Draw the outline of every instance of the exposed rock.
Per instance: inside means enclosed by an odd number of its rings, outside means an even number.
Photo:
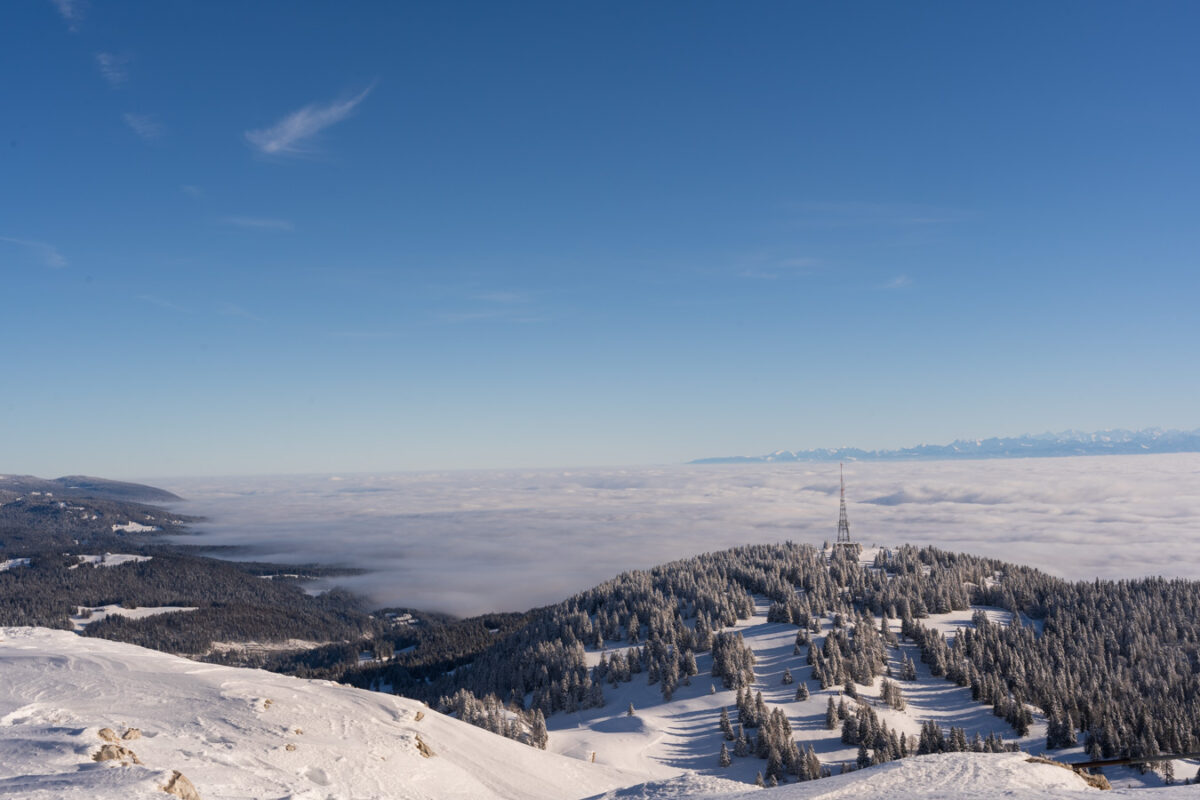
[[[175,770],[167,784],[158,788],[165,793],[176,796],[182,800],[201,800],[201,799],[196,789],[189,779],[177,770]]]
[[[415,715],[415,721],[421,721],[425,715],[423,711],[418,710]]]
[[[121,738],[128,741],[142,738],[142,733],[140,729],[136,728],[129,728],[124,731]]]
[[[119,741],[119,737],[113,729],[106,727],[99,730],[98,734],[101,739],[107,742],[112,742],[114,743]]]
[[[1091,774],[1081,769],[1077,769],[1071,765],[1051,759],[1035,756],[1031,756],[1026,759],[1029,763],[1047,764],[1056,766],[1073,771],[1084,781],[1090,786],[1102,790],[1111,790],[1111,785],[1105,776],[1101,774]]]
[[[302,735],[304,731],[300,728],[297,728],[293,731],[298,735]]]
[[[291,752],[295,751],[297,749],[295,744],[291,743],[287,743],[285,747],[285,750]]]
[[[424,758],[432,758],[435,754],[429,746],[418,735],[416,738],[416,745],[419,752]]]
[[[93,761],[100,762],[115,760],[119,761],[125,764],[143,764],[132,750],[117,744],[106,744],[101,747],[99,751],[93,755]]]

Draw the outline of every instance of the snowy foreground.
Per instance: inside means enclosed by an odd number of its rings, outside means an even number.
[[[1069,770],[1029,763],[1023,754],[959,754],[912,758],[851,774],[764,790],[742,783],[684,771],[665,777],[631,764],[618,767],[536,750],[445,717],[414,701],[260,671],[209,665],[129,645],[44,629],[0,628],[0,795],[27,798],[166,798],[162,790],[177,770],[190,781],[201,798],[291,798],[301,800],[337,798],[658,798],[759,796],[765,790],[779,798],[1053,798],[1097,795]],[[1164,800],[1194,796],[1195,786],[1151,790]],[[118,758],[100,763],[92,760],[106,742],[101,735],[109,735]],[[1113,796],[1146,796],[1147,790],[1112,791]]]

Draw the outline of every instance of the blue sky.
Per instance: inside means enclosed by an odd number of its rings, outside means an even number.
[[[20,1],[0,9],[0,278],[0,328],[8,353],[0,390],[1,471],[53,475],[75,472],[125,476],[660,463],[713,455],[844,445],[882,447],[1069,428],[1199,426],[1200,70],[1194,42],[1200,11],[1196,3],[260,3]]]

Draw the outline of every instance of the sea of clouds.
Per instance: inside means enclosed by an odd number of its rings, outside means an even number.
[[[158,484],[187,498],[176,510],[206,517],[192,543],[245,547],[244,557],[287,563],[319,563],[364,568],[364,574],[336,579],[337,584],[369,596],[376,604],[439,610],[465,615],[500,610],[520,610],[555,602],[624,571],[736,545],[790,540],[818,545],[835,537],[838,514],[838,470],[836,464],[771,464],[181,479]],[[1200,454],[854,464],[846,465],[848,513],[853,537],[867,545],[925,544],[1027,564],[1070,579],[1119,578],[1152,575],[1200,578]]]

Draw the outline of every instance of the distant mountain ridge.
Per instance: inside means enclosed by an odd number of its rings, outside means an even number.
[[[913,447],[891,450],[866,450],[855,448],[820,449],[797,451],[781,450],[762,456],[732,456],[695,459],[690,464],[779,463],[810,461],[879,461],[976,459],[1200,452],[1200,429],[1186,431],[1151,428],[1138,431],[1115,429],[1089,433],[1077,431],[970,440],[958,440],[946,445],[921,444]]]
[[[78,475],[66,476],[54,479],[44,479],[28,475],[0,475],[0,494],[18,495],[33,492],[70,497],[87,497],[123,501],[148,502],[170,502],[182,500],[179,496],[165,490],[141,484],[110,480],[96,477]]]

